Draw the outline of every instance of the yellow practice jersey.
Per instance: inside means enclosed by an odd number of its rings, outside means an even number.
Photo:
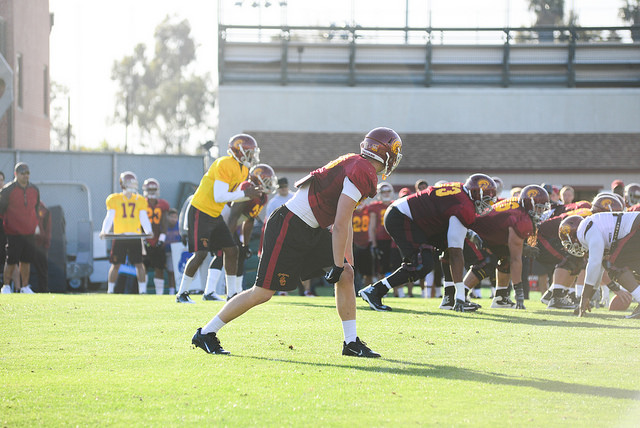
[[[229,192],[234,191],[248,176],[248,168],[242,165],[231,156],[225,156],[219,158],[212,164],[207,172],[203,177],[195,193],[191,203],[194,207],[212,217],[218,217],[226,204],[222,202],[215,202],[214,197],[214,181],[221,181],[229,184]]]
[[[140,221],[140,211],[146,211],[148,206],[146,199],[142,196],[138,194],[133,194],[128,199],[124,193],[115,193],[110,195],[106,200],[106,204],[107,210],[115,210],[115,215],[113,228],[115,234],[130,233],[143,233]]]

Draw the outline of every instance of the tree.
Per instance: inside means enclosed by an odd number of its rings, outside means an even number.
[[[535,26],[544,26],[548,27],[553,26],[559,26],[563,25],[564,11],[564,0],[529,0],[529,10],[533,12],[536,16]],[[553,31],[547,30],[542,30],[537,32],[539,41],[549,42],[554,40]]]
[[[147,47],[141,43],[136,46],[132,55],[115,62],[112,68],[112,79],[118,83],[118,88],[114,118],[126,126],[133,125],[137,127],[146,140],[139,143],[144,147],[152,148],[156,151],[182,153],[194,131],[204,131],[207,127],[205,123],[214,104],[214,93],[210,88],[210,77],[208,73],[202,76],[195,74],[196,45],[190,34],[191,28],[187,20],[177,22],[168,16],[156,28],[154,35],[155,45],[152,59],[147,59]]]
[[[69,108],[69,88],[52,80],[50,88],[50,114],[51,126],[50,130],[51,148],[54,150],[66,150],[75,140],[75,136],[72,131],[68,120]]]
[[[624,6],[619,9],[619,15],[621,19],[628,23],[633,27],[631,31],[631,35],[634,42],[640,42],[640,0],[624,0]]]

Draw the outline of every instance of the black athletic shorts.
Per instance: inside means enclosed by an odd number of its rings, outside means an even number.
[[[354,267],[357,272],[364,276],[373,276],[373,264],[372,259],[373,259],[370,246],[365,247],[361,247],[354,245],[353,249],[354,259]]]
[[[143,262],[143,244],[142,239],[131,239],[129,240],[114,240],[111,250],[110,257],[110,263],[115,265],[124,264],[128,254],[129,263],[135,265]]]
[[[403,260],[412,260],[417,252],[420,246],[424,244],[428,244],[428,238],[419,226],[408,217],[400,212],[398,208],[394,206],[385,211],[384,224],[385,228],[399,249]]]
[[[274,211],[266,225],[263,241],[262,251],[255,285],[267,289],[277,291],[289,291],[297,289],[302,280],[313,278],[324,274],[326,268],[333,266],[332,242],[332,236],[328,229],[322,228],[313,228],[308,225],[283,205]]]
[[[166,265],[166,251],[164,246],[159,247],[155,246],[146,246],[146,255],[144,258],[146,268],[155,269],[165,269]]]
[[[190,206],[188,213],[188,244],[190,252],[206,250],[213,254],[221,249],[236,246],[236,244],[222,216],[212,217],[192,206]]]
[[[20,262],[29,263],[33,263],[35,256],[35,235],[6,235],[7,241],[6,250],[7,248],[6,263],[10,265],[15,265]]]

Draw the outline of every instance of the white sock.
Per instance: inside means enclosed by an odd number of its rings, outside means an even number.
[[[606,286],[602,286],[601,288],[602,296],[601,301],[605,302],[609,302],[610,298],[610,291],[608,287]]]
[[[169,295],[171,295],[175,294],[175,287],[170,287],[169,290]]]
[[[110,294],[113,294],[114,292],[115,287],[115,283],[113,282],[108,282],[108,291],[106,291]]]
[[[212,320],[201,329],[201,333],[203,334],[207,334],[212,332],[217,333],[222,327],[226,325],[226,323],[222,322],[220,318],[219,318],[217,314]]]
[[[232,296],[236,294],[237,293],[236,288],[236,283],[237,279],[236,275],[230,275],[225,272],[225,276],[227,287],[227,296]]]
[[[385,278],[381,280],[381,283],[384,285],[390,290],[392,287],[387,280],[387,278]],[[347,343],[349,343],[348,341]]]
[[[576,284],[575,289],[576,297],[579,298],[581,297],[584,287],[584,285],[582,284]]]
[[[164,279],[155,279],[154,277],[154,280],[156,295],[162,295],[164,292],[164,283],[165,283]]]
[[[399,299],[400,298],[404,298],[405,296],[404,287],[402,286],[397,289]]]
[[[241,276],[237,276],[236,283],[236,293],[241,293],[243,290],[243,275]]]
[[[356,319],[352,320],[342,321],[343,330],[344,334],[344,342],[348,344],[355,341],[357,336],[356,325]]]
[[[220,276],[222,271],[219,269],[208,269],[207,281],[204,294],[216,294],[216,287]]]
[[[465,300],[465,287],[463,282],[459,282],[454,284],[456,291],[456,300],[466,301]]]
[[[631,293],[632,297],[638,302],[640,302],[640,286],[639,286],[632,292]]]
[[[145,281],[143,282],[139,282],[138,284],[139,294],[146,294],[147,292],[147,282]]]
[[[179,289],[177,294],[182,294],[188,291],[193,281],[193,277],[189,277],[185,272],[182,277]]]

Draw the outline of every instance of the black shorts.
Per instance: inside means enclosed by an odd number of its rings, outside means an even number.
[[[403,260],[412,260],[422,244],[429,244],[427,235],[408,217],[400,212],[396,206],[386,210],[384,220],[384,226],[387,231],[399,249]]]
[[[610,253],[609,264],[619,269],[628,268],[636,272],[640,272],[640,217],[638,217],[629,234],[623,238],[616,241],[615,249]]]
[[[221,249],[236,246],[235,242],[228,227],[225,222],[222,216],[212,217],[192,206],[190,206],[188,213],[188,243],[189,251],[193,252],[206,250],[213,254]]]
[[[310,227],[283,205],[274,211],[266,225],[263,241],[262,253],[259,263],[257,276],[255,285],[267,289],[277,291],[289,291],[297,289],[301,284],[301,280],[313,278],[324,274],[324,269],[333,266],[332,236],[328,229]]]
[[[353,251],[354,257],[354,265],[355,271],[359,273],[364,276],[371,276],[373,273],[373,266],[371,250],[371,246],[363,247],[359,247],[354,245]]]
[[[130,240],[114,240],[112,246],[110,256],[110,263],[116,265],[124,264],[128,255],[129,264],[138,264],[143,262],[143,244],[142,239],[132,239]]]
[[[155,246],[146,246],[146,256],[144,257],[145,267],[153,269],[165,269],[166,265],[166,250],[163,246],[159,247]]]
[[[35,235],[6,235],[7,242],[6,247],[7,251],[6,258],[6,263],[10,265],[15,265],[20,262],[27,263],[33,263],[35,256]]]

